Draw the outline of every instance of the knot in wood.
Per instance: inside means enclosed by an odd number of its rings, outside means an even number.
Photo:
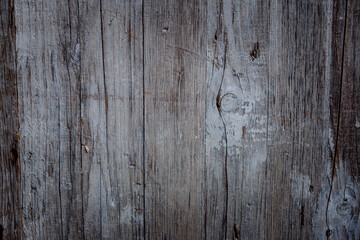
[[[232,93],[227,93],[221,97],[220,104],[221,111],[226,112],[230,112],[235,110],[238,104],[238,99],[236,95]]]
[[[343,201],[343,202],[338,205],[337,205],[336,209],[337,213],[341,216],[345,216],[349,214],[351,212],[352,208],[352,207],[348,201]]]

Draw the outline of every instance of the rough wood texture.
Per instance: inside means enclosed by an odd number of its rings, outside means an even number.
[[[83,232],[81,167],[81,145],[80,110],[79,51],[77,43],[79,35],[77,26],[78,16],[78,5],[72,2],[58,3],[51,1],[15,1],[16,14],[17,40],[17,59],[19,115],[20,129],[20,156],[21,160],[23,227],[26,237],[32,239],[40,239],[73,238]]]
[[[19,150],[19,139],[18,130],[19,126],[18,119],[17,85],[16,62],[16,46],[15,42],[16,36],[14,1],[3,1],[0,6],[0,45],[1,49],[0,56],[0,110],[0,239],[17,239],[23,237],[22,224],[21,197],[21,178]]]
[[[0,6],[1,69],[0,75],[0,239],[360,239],[360,187],[360,0],[295,1],[267,0],[263,1],[177,0],[71,0],[67,1],[33,0],[2,0]]]
[[[193,0],[189,1],[144,1],[144,19],[145,53],[144,57],[145,121],[145,185],[145,226],[147,239],[201,239],[204,234],[204,178],[203,174],[205,154],[204,140],[205,118],[206,78],[205,79],[206,55],[205,29],[206,15],[205,5],[200,1]]]

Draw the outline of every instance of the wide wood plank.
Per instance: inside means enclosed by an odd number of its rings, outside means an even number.
[[[142,26],[135,21],[141,22],[141,4],[135,3],[119,4],[116,9],[107,2],[71,1],[67,2],[39,1],[34,2],[18,1],[16,5],[17,37],[19,89],[19,110],[21,125],[20,137],[21,145],[20,157],[23,171],[24,229],[26,237],[36,239],[123,238],[138,238],[143,235],[142,225],[142,185],[142,110],[142,74],[137,74],[137,69],[142,69]]]
[[[264,235],[264,182],[266,168],[267,132],[268,47],[269,43],[268,31],[269,9],[268,3],[258,1],[209,1],[208,10],[208,57],[213,61],[208,63],[207,73],[207,80],[209,85],[207,103],[207,135],[206,139],[207,149],[207,206],[208,214],[207,237],[211,239],[261,239]]]
[[[50,1],[16,1],[17,51],[17,69],[19,86],[20,148],[20,152],[22,175],[22,185],[23,213],[22,218],[25,237],[33,239],[56,239],[82,236],[83,229],[82,206],[81,184],[80,99],[79,63],[78,20],[78,7],[76,2],[59,3]]]

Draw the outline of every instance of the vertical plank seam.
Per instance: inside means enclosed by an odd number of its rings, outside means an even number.
[[[206,83],[205,112],[205,125],[204,129],[205,141],[205,151],[204,178],[204,182],[205,188],[204,193],[205,197],[204,216],[204,233],[205,231],[204,238],[206,240],[207,238],[207,220],[208,212],[207,214],[208,206],[208,185],[207,173],[208,175],[207,166],[207,137],[207,126],[206,128],[207,122],[207,109],[208,95],[208,91],[209,87],[212,82],[213,78],[215,64],[215,60],[213,58],[211,61],[212,65],[211,70],[211,74],[210,83],[208,82]],[[209,15],[208,11],[209,9],[208,5],[209,3],[207,1],[206,10],[206,22],[207,22]],[[207,44],[206,45],[208,44],[208,30],[206,25],[206,40]],[[211,59],[208,55],[208,50],[206,53],[206,59]],[[206,71],[207,73],[207,68],[208,64],[206,64]],[[216,46],[215,44],[215,48],[216,50]]]
[[[208,191],[207,182],[207,135],[206,131],[207,115],[207,107],[208,89],[209,85],[207,81],[206,80],[205,104],[205,117],[204,138],[205,151],[204,164],[204,194],[204,240],[208,239],[207,238],[207,189]],[[208,18],[208,4],[206,1],[206,13],[205,22],[207,22]],[[208,42],[208,33],[207,24],[206,27],[206,42]],[[206,73],[205,78],[207,80],[207,66],[208,66],[207,62],[205,62],[206,66],[205,73]],[[213,74],[214,62],[214,61],[212,61],[212,72]],[[208,55],[208,51],[206,51],[206,59],[209,59]]]
[[[146,122],[145,115],[145,30],[144,15],[145,17],[144,8],[144,1],[146,0],[142,0],[142,76],[142,89],[143,87],[142,96],[142,116],[142,136],[143,140],[142,149],[142,167],[143,189],[143,236],[144,240],[146,239],[146,207],[145,198],[146,190],[145,192],[146,182],[145,184],[146,176],[146,169],[145,165],[146,161],[145,136],[145,120]]]
[[[104,54],[105,56],[104,50],[104,46],[103,15],[103,10],[102,8],[103,4],[102,0],[99,1],[100,7],[99,6],[100,12],[100,21],[101,41],[102,62],[103,82],[104,91],[105,109],[105,134],[106,134],[105,138],[106,143],[107,165],[109,165],[109,157],[108,136],[108,100],[106,82],[105,65]],[[102,177],[101,179],[102,173],[102,163],[100,160],[100,239],[102,239]],[[121,228],[120,230],[120,236],[121,234]]]
[[[268,18],[268,55],[267,60],[268,58],[267,68],[268,72],[267,81],[267,95],[266,124],[266,153],[265,174],[264,178],[265,180],[265,187],[263,186],[264,187],[263,191],[265,191],[264,210],[264,216],[265,214],[264,221],[264,226],[267,226],[266,220],[267,220],[266,212],[267,202],[267,188],[270,186],[267,183],[268,166],[269,166],[271,159],[268,158],[268,154],[270,155],[268,151],[269,150],[268,146],[269,132],[269,123],[270,103],[270,71],[271,65],[270,67],[271,59],[270,49],[271,41],[271,20],[270,16],[271,10],[271,0],[268,0],[268,7],[269,11]],[[264,236],[265,236],[266,231],[264,227],[263,237]]]
[[[338,153],[338,142],[340,126],[341,109],[342,91],[343,76],[344,64],[345,46],[346,40],[347,22],[348,0],[346,0],[345,5],[345,13],[343,41],[342,44],[342,58],[341,63],[340,84],[339,101],[338,108],[337,125],[336,129],[335,148],[335,152],[333,156],[332,169],[332,174],[329,192],[329,194],[326,207],[326,223],[328,230],[327,228],[326,235],[326,236],[328,240],[331,234],[331,230],[329,224],[328,214],[330,201],[331,196],[333,187],[333,182],[336,175],[336,160]]]
[[[72,94],[71,79],[69,65],[68,52],[65,59],[66,65],[67,73],[69,84],[69,95],[71,99]],[[68,14],[67,18],[68,18],[69,30],[69,34],[70,46],[71,44],[72,38],[71,31],[72,33],[71,26],[71,17],[70,0],[68,0],[67,3],[67,8]],[[70,167],[73,161],[72,156],[72,132],[70,132],[69,135],[69,152],[70,152],[69,157]],[[70,228],[70,224],[67,224],[65,232],[67,236],[65,236],[67,240],[68,237],[69,239]],[[72,187],[73,185],[73,175],[70,171],[70,180]],[[64,239],[63,229],[61,229],[61,239]],[[70,109],[72,109],[72,100],[69,101],[70,107]],[[70,201],[72,202],[72,196],[73,198],[72,194],[70,197]],[[69,115],[72,115],[72,110],[71,110]],[[60,206],[62,212],[62,203]],[[72,122],[72,116],[70,121]],[[67,120],[66,119],[68,125],[68,118]],[[67,217],[70,218],[72,217]]]
[[[84,190],[83,169],[83,153],[82,149],[83,145],[82,141],[83,137],[83,133],[82,104],[82,86],[81,75],[82,67],[81,58],[81,54],[79,54],[79,62],[80,60],[79,67],[79,72],[78,76],[79,86],[79,95],[80,93],[79,100],[79,109],[80,115],[79,113],[80,120],[79,118],[80,126],[80,157],[81,177],[81,205],[82,225],[82,239],[85,239],[85,225],[84,204],[84,195],[83,188]],[[78,6],[77,12],[78,22],[77,31],[78,29],[77,41],[80,45],[81,47],[80,41],[81,43],[81,36],[80,25],[81,21],[80,16],[80,3],[81,2],[77,1],[77,8]],[[80,51],[81,53],[81,48]]]
[[[18,67],[17,58],[17,41],[16,35],[17,31],[16,26],[16,18],[15,20],[16,15],[15,2],[13,1],[9,1],[13,3],[12,8],[13,8],[12,13],[12,18],[15,32],[14,35],[14,50],[15,56],[14,55],[15,72],[15,76],[16,98],[16,114],[15,125],[16,133],[15,137],[17,145],[16,148],[18,154],[17,155],[17,169],[19,181],[18,182],[19,185],[18,192],[20,189],[21,195],[19,191],[17,196],[18,200],[16,212],[19,211],[20,233],[18,232],[16,228],[15,227],[16,232],[15,236],[17,237],[17,233],[18,234],[22,235],[18,238],[21,238],[24,234],[23,235],[22,218],[22,207],[20,207],[20,202],[22,202],[23,196],[22,198],[23,190],[22,192],[21,189],[22,189],[21,172],[20,153],[19,155],[20,145],[19,132],[20,128],[19,117],[20,113],[19,104],[19,93],[18,82],[17,65]],[[14,223],[16,227],[16,221],[14,217]],[[14,206],[15,207],[15,204],[13,204]]]
[[[59,174],[58,185],[59,201],[60,207],[59,205],[60,217],[60,239],[63,239],[63,224],[62,219],[63,221],[62,203],[61,184],[61,150],[60,143],[59,144],[58,159],[59,163],[58,176]],[[61,138],[61,116],[60,118],[61,110],[60,98],[61,97],[57,96],[58,104],[58,138],[59,142]]]
[[[270,93],[269,95],[270,87],[270,54],[268,51],[268,61],[267,68],[268,72],[267,83],[267,104],[266,129],[266,149],[268,146],[268,137],[269,121],[269,117],[270,99]],[[269,50],[270,48],[270,35],[271,37],[270,30],[271,26],[270,19],[270,14],[268,14],[268,18],[269,36]],[[265,178],[267,175],[267,164],[265,164]],[[271,0],[269,0],[269,9],[270,11]],[[266,151],[267,153],[267,150]]]

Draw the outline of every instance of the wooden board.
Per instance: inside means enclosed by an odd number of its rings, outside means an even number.
[[[144,81],[145,109],[144,113],[145,125],[145,219],[146,239],[201,239],[204,234],[204,174],[205,146],[204,142],[206,85],[205,71],[206,63],[206,47],[205,30],[206,17],[205,5],[200,1],[144,1]]]
[[[23,229],[26,237],[32,239],[39,239],[74,238],[83,232],[81,164],[81,155],[80,98],[80,82],[79,47],[78,42],[79,34],[77,26],[78,6],[74,1],[62,4],[50,1],[15,1],[17,36],[16,34],[18,91],[20,131],[20,151],[22,178],[22,213]]]
[[[23,210],[23,218],[25,235],[32,239],[122,238],[129,239],[143,236],[142,159],[142,110],[142,74],[137,71],[142,68],[142,42],[141,11],[141,4],[132,2],[119,2],[115,5],[107,1],[72,1],[60,3],[49,1],[16,1],[18,79],[19,83],[19,110],[21,117],[20,130]]]
[[[17,90],[16,55],[16,46],[15,42],[16,36],[14,1],[7,1],[0,4],[0,44],[1,48],[0,57],[0,145],[0,239],[15,239],[23,237],[22,225],[21,192],[21,177],[19,147],[19,131]]]
[[[252,1],[234,2],[227,1],[221,2],[211,1],[208,6],[208,56],[213,62],[208,62],[207,75],[207,80],[209,84],[207,107],[207,169],[207,210],[208,214],[207,237],[211,239],[224,239],[241,238],[258,239],[264,236],[264,207],[263,196],[266,191],[264,183],[265,175],[267,140],[267,117],[268,53],[269,43],[268,34],[269,30],[268,17],[264,12],[268,12],[268,3]]]
[[[0,139],[0,239],[358,239],[360,235],[359,147],[360,141],[360,2],[356,0],[290,1],[270,0],[262,1],[208,0],[204,1],[84,0],[55,1],[45,0],[10,0],[1,2]]]

